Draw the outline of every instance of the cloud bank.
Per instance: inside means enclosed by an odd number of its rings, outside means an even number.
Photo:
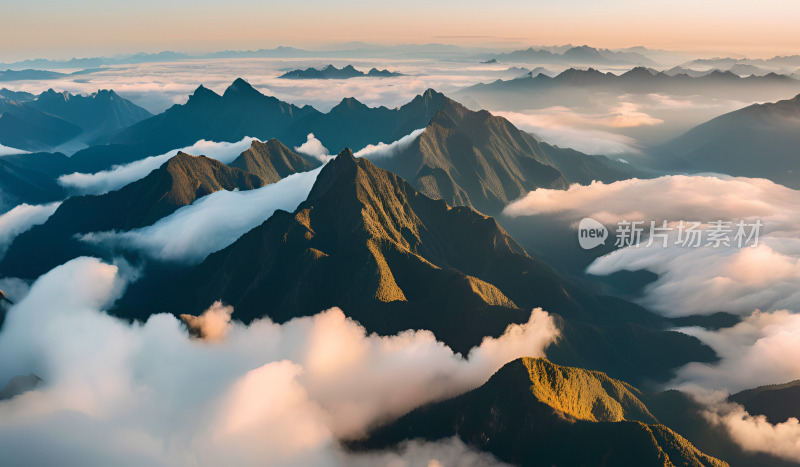
[[[158,156],[154,156],[93,174],[77,173],[63,175],[58,178],[58,183],[76,194],[101,194],[119,189],[130,183],[143,178],[180,152],[195,155],[201,155],[218,160],[225,164],[229,163],[250,147],[255,138],[245,137],[241,141],[233,143],[223,142],[219,143],[201,140],[191,146],[173,150]]]
[[[294,147],[295,151],[318,159],[324,162],[328,160],[329,150],[315,137],[313,133],[309,133],[307,137],[307,141],[298,147]]]
[[[202,326],[225,330],[213,339],[192,339],[179,319],[169,314],[153,315],[144,323],[129,324],[102,311],[123,293],[129,277],[124,264],[110,265],[93,258],[78,258],[50,271],[35,282],[26,298],[10,310],[0,336],[0,380],[32,372],[44,379],[40,388],[0,403],[0,447],[5,461],[30,465],[198,465],[261,465],[268,458],[271,465],[377,465],[404,460],[397,465],[436,465],[457,459],[460,465],[492,465],[491,456],[475,454],[453,439],[440,443],[408,443],[400,452],[351,456],[338,448],[337,439],[358,436],[374,423],[396,417],[421,404],[458,394],[484,383],[501,365],[518,356],[539,356],[558,334],[553,321],[541,308],[533,311],[527,324],[510,326],[501,338],[487,338],[464,359],[437,340],[430,331],[407,331],[394,336],[367,335],[364,329],[335,308],[311,317],[297,318],[279,326],[266,318],[247,325],[228,320],[236,312],[217,305],[201,316],[216,315]]]
[[[742,178],[697,176],[669,176],[648,180],[635,179],[606,184],[596,182],[588,186],[573,185],[567,190],[537,190],[505,208],[504,213],[511,216],[549,214],[572,229],[583,217],[591,217],[608,226],[612,236],[616,230],[616,223],[624,219],[645,221],[648,229],[650,220],[671,222],[672,228],[681,220],[706,222],[720,220],[754,222],[759,219],[763,224],[758,248],[691,248],[675,246],[674,241],[678,231],[673,231],[669,247],[625,248],[595,260],[586,271],[591,274],[606,275],[617,271],[646,269],[659,275],[659,279],[646,287],[638,303],[668,316],[707,314],[719,311],[748,314],[757,309],[768,311],[783,309],[800,310],[800,263],[797,257],[800,249],[800,193],[767,180]]]
[[[275,183],[254,190],[242,191],[231,191],[221,190],[204,197],[147,227],[124,232],[95,232],[84,235],[80,238],[86,242],[114,248],[138,251],[156,260],[192,263],[200,263],[208,254],[227,247],[248,231],[264,222],[277,208],[292,212],[307,197],[322,167],[312,171],[294,174]]]
[[[29,152],[27,151],[26,151],[1,145],[0,146],[0,156],[19,154],[23,154]]]
[[[43,224],[56,210],[60,206],[61,202],[57,202],[41,205],[34,205],[22,204],[17,206],[0,216],[0,260],[4,257],[8,248],[15,237],[36,225]]]
[[[638,105],[623,102],[618,107],[612,108],[610,114],[588,115],[577,113],[566,107],[553,107],[527,113],[508,111],[492,111],[492,114],[506,118],[523,131],[532,132],[550,144],[571,148],[587,154],[613,154],[638,152],[636,141],[630,137],[615,133],[621,128],[656,125],[663,122],[639,111]]]
[[[355,157],[379,158],[384,157],[390,157],[408,148],[425,130],[425,128],[421,128],[416,130],[409,134],[392,143],[388,144],[381,142],[376,145],[369,145],[354,154]]]

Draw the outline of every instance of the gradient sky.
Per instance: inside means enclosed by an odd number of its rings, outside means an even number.
[[[375,0],[295,0],[273,1],[145,0],[131,1],[109,0],[0,0],[0,63],[38,57],[53,59],[170,50],[189,52],[268,48],[283,45],[313,47],[333,42],[362,41],[374,43],[443,43],[515,47],[572,43],[612,48],[639,45],[670,50],[686,50],[701,54],[741,54],[752,58],[800,53],[800,34],[796,34],[800,13],[799,0],[748,1],[744,0],[685,1],[565,0],[554,2],[531,0],[406,0],[402,2]]]

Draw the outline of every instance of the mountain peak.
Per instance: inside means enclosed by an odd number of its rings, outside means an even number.
[[[344,174],[349,173],[355,173],[358,168],[358,163],[352,152],[349,148],[345,148],[321,170],[307,198],[307,201],[319,198],[332,187],[337,180]]]
[[[224,92],[223,97],[240,96],[250,96],[261,93],[254,88],[248,82],[241,78],[237,78]]]
[[[188,101],[195,102],[199,100],[218,99],[220,96],[213,91],[205,87],[201,84],[194,92],[190,97]]]

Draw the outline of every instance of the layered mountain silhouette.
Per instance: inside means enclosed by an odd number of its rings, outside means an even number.
[[[28,69],[15,71],[10,69],[5,71],[0,71],[0,82],[7,81],[34,80],[45,80],[61,78],[67,76],[66,74],[52,71]]]
[[[711,171],[736,176],[764,178],[796,189],[800,187],[800,137],[800,94],[794,98],[773,103],[754,104],[739,110],[722,115],[698,126],[655,150],[664,157],[677,157],[698,171]]]
[[[519,130],[505,118],[494,116],[486,111],[474,112],[442,94],[430,89],[398,109],[371,108],[352,98],[345,99],[327,114],[316,114],[300,120],[281,135],[290,144],[302,144],[309,132],[330,147],[360,147],[381,142],[393,142],[420,128],[426,129],[410,146],[390,157],[373,157],[372,162],[399,175],[409,181],[420,191],[433,198],[446,200],[449,204],[471,206],[485,213],[496,214],[509,202],[537,188],[566,188],[569,183],[589,184],[593,180],[611,182],[632,177],[612,167],[607,160],[539,142],[532,136]]]
[[[73,95],[66,92],[59,93],[50,89],[33,99],[18,93],[3,93],[0,102],[0,144],[29,151],[46,151],[77,138],[83,143],[88,143],[101,136],[117,132],[121,129],[151,116],[146,110],[119,96],[112,90],[101,90],[89,96]]]
[[[247,190],[260,187],[270,183],[258,176],[237,168],[231,168],[214,159],[179,153],[147,176],[118,190],[97,196],[91,195],[72,197],[66,200],[45,223],[34,227],[14,239],[6,255],[0,263],[0,274],[7,276],[33,279],[55,267],[81,255],[93,255],[91,249],[73,236],[77,234],[113,230],[122,231],[147,226],[202,197],[219,190]]]
[[[418,408],[394,422],[373,432],[367,439],[349,443],[350,449],[385,449],[406,440],[423,439],[431,441],[456,436],[466,443],[492,453],[503,461],[516,465],[537,466],[570,465],[633,466],[668,466],[723,467],[728,463],[704,454],[678,433],[661,424],[642,401],[643,394],[633,387],[599,372],[555,365],[545,359],[521,358],[506,364],[482,386],[458,397]]]
[[[428,329],[453,349],[464,354],[486,336],[499,336],[509,324],[526,322],[535,306],[554,313],[563,337],[547,351],[554,361],[605,370],[633,381],[667,378],[671,369],[692,360],[714,361],[714,353],[694,338],[679,333],[663,331],[664,320],[631,303],[592,292],[585,284],[563,276],[545,263],[528,255],[494,220],[467,207],[450,207],[445,201],[429,199],[396,174],[377,168],[367,159],[356,159],[347,148],[323,168],[306,201],[293,213],[279,211],[225,249],[212,254],[174,283],[164,294],[131,318],[144,319],[150,313],[166,309],[177,314],[199,314],[218,299],[235,307],[234,318],[246,322],[266,316],[280,323],[336,306],[372,332],[389,335],[408,329]]]
[[[247,136],[254,137],[264,141],[276,136],[300,118],[319,112],[309,106],[299,107],[281,101],[274,97],[264,95],[241,78],[234,81],[221,96],[201,85],[190,97],[186,104],[176,104],[161,114],[142,121],[123,130],[108,141],[112,143],[142,146],[147,152],[161,153],[177,148],[189,146],[202,139],[218,142],[236,142]]]
[[[312,68],[291,70],[278,77],[284,79],[346,79],[365,76],[376,77],[387,77],[402,76],[402,74],[385,70],[380,70],[373,68],[366,74],[356,69],[352,65],[348,65],[340,69],[330,64],[320,69]]]
[[[582,70],[571,68],[552,78],[544,74],[525,78],[476,84],[453,93],[455,100],[467,96],[487,106],[509,110],[518,110],[549,107],[554,105],[569,106],[585,105],[589,101],[588,95],[599,92],[619,92],[637,94],[662,93],[682,96],[701,95],[707,98],[719,98],[745,101],[762,100],[772,100],[800,92],[800,81],[773,73],[762,76],[740,77],[732,72],[715,70],[709,73],[694,77],[682,73],[671,76],[664,72],[653,73],[645,67],[637,67],[619,75],[610,72],[605,73],[593,68]]]
[[[294,173],[303,172],[314,169],[322,164],[320,160],[304,157],[292,151],[275,138],[263,143],[254,139],[249,149],[243,152],[233,161],[228,165],[259,176],[268,183],[274,183]]]
[[[425,127],[439,110],[452,105],[459,105],[440,93],[428,88],[422,95],[416,96],[412,101],[398,108],[392,109],[384,107],[369,107],[354,98],[345,98],[327,113],[317,113],[303,118],[284,131],[278,138],[290,147],[299,146],[305,142],[308,134],[312,133],[329,149],[336,152],[348,147],[355,151],[361,150],[369,144],[388,143],[394,142],[416,130]]]
[[[536,49],[532,47],[524,50],[517,50],[512,52],[490,55],[495,60],[520,63],[555,64],[594,65],[629,64],[655,66],[655,62],[643,55],[635,52],[616,52],[606,49],[598,49],[584,45],[568,48],[562,53],[541,48]]]
[[[89,142],[115,132],[152,116],[148,111],[119,96],[112,90],[100,90],[88,96],[74,95],[64,92],[58,92],[51,89],[39,95],[35,101],[31,101],[30,105],[48,114],[57,116],[79,126],[84,129],[83,140]]]

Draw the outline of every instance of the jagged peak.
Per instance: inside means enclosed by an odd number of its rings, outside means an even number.
[[[365,109],[369,107],[359,101],[354,97],[346,97],[330,111],[341,111],[346,109],[350,110]]]
[[[255,88],[242,78],[238,78],[224,91],[223,97],[240,96],[246,96],[256,94],[261,95],[261,93],[255,89]]]
[[[199,99],[216,98],[221,98],[218,94],[211,90],[205,87],[201,84],[196,89],[189,99],[191,101],[195,101]]]
[[[358,163],[350,148],[345,148],[332,160],[325,165],[319,174],[306,200],[309,201],[320,197],[331,188],[336,181],[344,174],[355,174],[358,169]]]

